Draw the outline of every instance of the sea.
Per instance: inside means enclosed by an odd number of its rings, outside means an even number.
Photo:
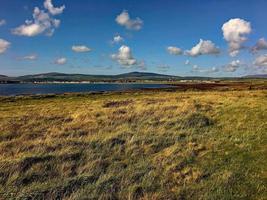
[[[172,86],[166,84],[134,83],[42,83],[44,84],[38,83],[39,84],[33,83],[20,83],[18,84],[0,84],[0,96],[8,96],[27,95],[50,94],[57,94],[72,93],[95,92],[118,91],[138,90],[140,89],[163,88],[168,88]]]

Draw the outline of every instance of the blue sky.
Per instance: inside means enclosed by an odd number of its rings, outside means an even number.
[[[18,75],[51,72],[98,74],[115,74],[133,71],[145,71],[186,76],[238,76],[248,74],[267,73],[267,41],[266,10],[267,4],[266,0],[226,0],[222,1],[216,0],[141,0],[77,0],[73,1],[67,0],[0,0],[0,74],[15,76]],[[225,30],[221,29],[225,23]],[[26,23],[25,20],[31,20]]]

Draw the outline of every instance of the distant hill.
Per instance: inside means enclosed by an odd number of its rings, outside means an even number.
[[[267,74],[257,75],[250,75],[242,77],[223,77],[219,78],[211,77],[191,76],[185,77],[169,75],[155,73],[145,72],[134,72],[126,73],[115,75],[99,75],[77,74],[70,74],[54,72],[49,73],[35,74],[31,75],[27,75],[15,77],[9,77],[4,75],[0,75],[0,83],[6,83],[29,82],[51,82],[55,81],[62,82],[66,81],[67,82],[72,82],[70,81],[77,82],[87,81],[96,82],[124,82],[147,81],[163,81],[174,80],[172,81],[181,80],[233,80],[246,79],[263,78],[267,78]]]
[[[62,73],[53,72],[49,73],[37,74],[32,75],[28,75],[17,77],[16,76],[16,80],[24,81],[28,82],[39,81],[92,81],[90,80],[105,78],[105,76],[94,75],[78,74],[68,74]]]
[[[8,78],[9,77],[5,75],[1,75],[0,73],[0,79],[4,78]]]
[[[8,81],[9,80],[11,80],[11,78],[5,75],[0,75],[0,83],[4,83]]]
[[[154,73],[144,72],[129,72],[131,73],[127,73],[116,75],[114,75],[113,78],[118,79],[140,79],[153,80],[157,79],[161,80],[176,79],[181,79],[181,77],[177,76],[167,75]]]
[[[158,76],[165,77],[175,77],[177,76],[173,76],[161,74],[146,72],[130,72],[128,73],[121,74],[117,75],[114,76],[118,77],[154,77]]]
[[[254,75],[249,75],[243,77],[245,78],[267,78],[267,74],[258,74]]]
[[[97,81],[95,82],[104,81],[127,81],[146,80],[151,80],[155,81],[157,80],[161,81],[166,80],[178,80],[182,77],[154,73],[142,72],[133,72],[116,75],[98,75],[76,74],[68,74],[62,73],[53,72],[49,73],[37,74],[31,75],[27,75],[16,77],[9,78],[16,81],[27,82],[33,82],[37,81],[41,82],[50,81]]]

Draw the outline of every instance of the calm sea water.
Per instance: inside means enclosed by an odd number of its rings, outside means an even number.
[[[135,89],[156,88],[165,88],[170,87],[169,85],[159,84],[92,84],[94,83],[82,84],[33,84],[29,83],[31,84],[0,84],[0,95],[5,95],[3,96],[10,95],[8,96],[14,95],[35,94],[58,94],[76,92],[86,92],[107,91],[116,91],[131,90]]]

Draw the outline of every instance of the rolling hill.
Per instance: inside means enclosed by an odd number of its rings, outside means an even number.
[[[4,83],[31,82],[51,82],[55,81],[62,82],[81,82],[85,81],[96,82],[124,82],[147,81],[167,81],[171,80],[175,81],[180,80],[219,80],[217,79],[224,80],[231,80],[254,79],[263,79],[267,78],[267,74],[253,75],[249,75],[241,77],[222,77],[218,78],[214,77],[190,76],[186,77],[162,74],[146,72],[134,72],[126,73],[115,75],[101,75],[79,74],[72,74],[53,72],[48,73],[43,73],[39,74],[27,75],[15,77],[9,77],[4,75],[0,75],[0,82]]]
[[[248,75],[243,78],[267,78],[267,74],[258,74],[254,75]]]
[[[98,75],[76,74],[68,74],[62,73],[52,72],[50,73],[46,73],[30,75],[26,75],[17,77],[6,77],[0,78],[0,79],[5,80],[13,81],[28,82],[33,82],[38,81],[36,82],[57,81],[98,81],[96,82],[105,81],[125,81],[146,80],[160,81],[169,80],[177,80],[182,78],[178,76],[173,76],[161,74],[153,73],[133,72],[116,75]]]

